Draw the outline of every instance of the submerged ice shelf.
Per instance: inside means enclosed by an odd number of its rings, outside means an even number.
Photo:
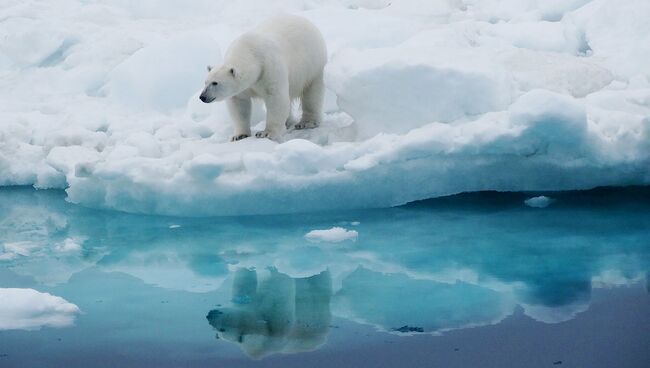
[[[380,208],[443,195],[482,190],[516,191],[585,189],[607,185],[645,185],[650,183],[650,69],[646,61],[650,55],[649,2],[642,0],[529,1],[419,0],[384,1],[330,0],[244,1],[202,0],[180,10],[174,1],[145,2],[54,0],[38,6],[11,0],[0,16],[0,87],[3,106],[0,116],[0,184],[66,189],[69,201],[91,207],[141,213],[192,216],[292,213],[330,209]],[[251,139],[228,144],[231,127],[223,104],[202,105],[198,99],[206,64],[216,64],[232,39],[253,24],[281,11],[309,17],[321,30],[328,44],[326,116],[320,129],[288,133],[282,142]],[[263,128],[263,111],[257,107],[253,118],[256,130]]]

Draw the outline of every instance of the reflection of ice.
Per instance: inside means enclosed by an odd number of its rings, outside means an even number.
[[[11,261],[8,267],[18,274],[31,277],[44,284],[51,285],[66,282],[71,275],[91,265],[83,256],[83,243],[87,237],[70,235],[70,224],[67,214],[58,206],[49,206],[50,202],[40,203],[48,196],[26,195],[25,191],[12,191],[3,194],[0,200],[0,261]]]
[[[208,254],[187,255],[176,249],[158,249],[154,250],[133,250],[117,255],[113,259],[107,257],[101,268],[106,271],[122,272],[134,276],[148,284],[169,289],[197,292],[204,292],[217,289],[222,284],[227,272],[224,262],[212,255]],[[204,272],[207,268],[211,272]]]
[[[383,330],[389,331],[404,326],[420,327],[424,332],[431,333],[462,328],[497,323],[513,312],[515,304],[511,294],[497,292],[488,288],[462,282],[444,283],[426,280],[415,280],[403,275],[378,273],[360,267],[344,279],[342,289],[337,292],[333,302],[336,314],[356,321],[374,325]]]
[[[0,246],[0,250],[4,250],[0,255],[7,259],[13,259],[20,256],[26,257],[43,250],[48,246],[48,242],[59,234],[64,231],[67,226],[66,218],[61,214],[43,209],[36,206],[28,206],[20,203],[16,205],[6,204],[0,208]]]
[[[532,278],[531,279],[519,296],[519,301],[524,309],[525,314],[538,321],[548,323],[554,323],[563,322],[572,319],[579,313],[587,310],[590,302],[592,288],[591,281],[586,273],[577,272],[570,278],[566,279],[556,273],[552,273],[546,277]]]
[[[17,241],[29,241],[35,243],[40,243],[46,241],[53,236],[60,232],[65,230],[68,225],[66,217],[61,213],[55,212],[39,207],[37,203],[26,204],[19,202],[14,204],[8,201],[5,205],[0,208],[0,239],[8,242]]]
[[[292,278],[273,269],[264,273],[242,268],[237,270],[233,282],[233,307],[211,310],[207,316],[208,321],[218,332],[218,337],[241,345],[242,349],[251,357],[258,358],[275,353],[289,353],[309,351],[316,349],[325,342],[331,318],[330,310],[331,284],[330,275],[328,271],[306,278]]]
[[[618,262],[622,264],[609,266],[615,268],[603,269],[599,274],[595,274],[592,278],[592,287],[597,288],[608,288],[620,286],[629,286],[638,283],[647,277],[646,273],[637,269],[633,269],[628,272],[624,269],[623,262],[627,262],[634,263],[634,257],[627,259],[624,258]]]
[[[82,245],[85,240],[84,238],[80,238],[70,237],[72,238],[67,238],[63,241],[55,245],[54,250],[58,252],[65,253],[79,253],[82,249]]]
[[[586,299],[558,306],[532,305],[526,304],[521,304],[526,315],[537,321],[545,323],[558,323],[570,320],[576,317],[576,315],[585,311],[589,308],[590,299]]]
[[[29,241],[19,241],[17,242],[8,242],[3,244],[3,253],[0,254],[0,260],[9,260],[17,258],[20,256],[27,256],[31,255],[32,251],[39,248],[39,245]]]

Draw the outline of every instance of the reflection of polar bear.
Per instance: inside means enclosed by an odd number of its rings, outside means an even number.
[[[330,309],[331,279],[328,271],[306,278],[291,278],[272,269],[267,277],[258,282],[258,274],[255,270],[239,269],[235,275],[233,283],[233,302],[236,307],[210,311],[207,317],[208,321],[218,332],[218,337],[241,344],[242,349],[251,357],[258,358],[275,352],[290,353],[314,350],[325,341],[331,318]]]
[[[322,36],[316,27],[306,19],[296,16],[284,15],[275,17],[265,22],[252,31],[244,34],[234,41],[227,51],[223,65],[218,68],[210,68],[200,100],[207,103],[228,99],[228,108],[234,123],[234,135],[231,140],[238,140],[250,136],[251,98],[260,98],[264,100],[267,113],[265,130],[256,134],[257,137],[268,137],[276,139],[283,133],[289,120],[292,99],[301,99],[302,119],[294,128],[299,129],[315,127],[320,123],[324,95],[323,70],[327,60],[326,46]]]

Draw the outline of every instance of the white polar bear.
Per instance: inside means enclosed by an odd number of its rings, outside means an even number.
[[[200,100],[206,103],[228,99],[227,104],[234,126],[234,135],[231,142],[251,136],[250,125],[252,98],[260,98],[264,100],[267,114],[265,130],[257,133],[255,137],[277,139],[284,133],[290,120],[291,101],[299,98],[301,102],[302,116],[295,129],[314,128],[320,123],[324,96],[323,69],[327,61],[327,52],[324,40],[318,29],[309,21],[301,17],[289,15],[282,15],[271,18],[253,30],[242,35],[233,42],[226,53],[223,64],[217,68],[208,68],[209,73]]]

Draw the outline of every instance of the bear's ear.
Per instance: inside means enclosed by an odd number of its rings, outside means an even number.
[[[234,68],[231,68],[230,70],[230,74],[234,77],[236,76],[236,72]]]
[[[209,73],[212,69],[212,66],[208,65],[207,66],[207,70]]]

